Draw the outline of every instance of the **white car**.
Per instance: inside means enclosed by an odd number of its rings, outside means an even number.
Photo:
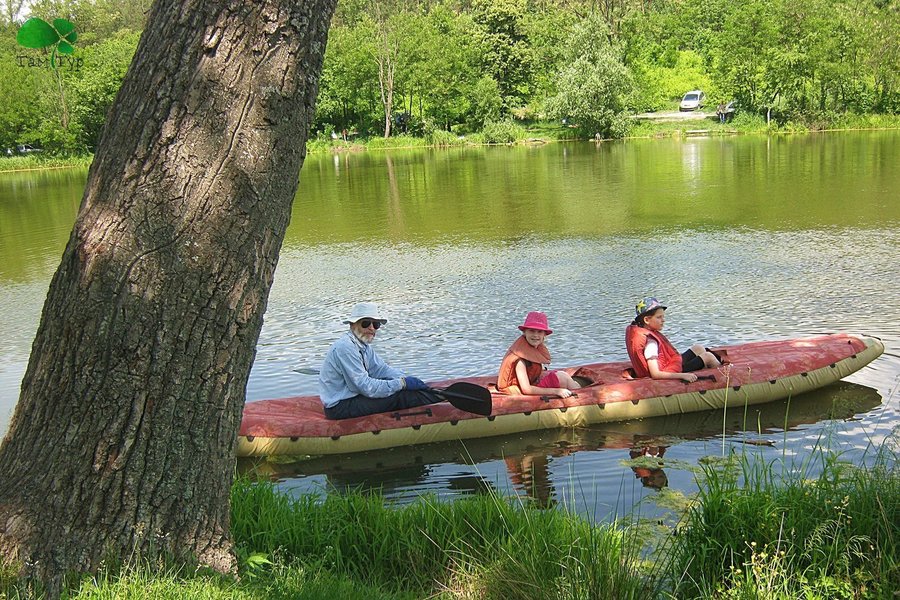
[[[693,90],[684,94],[679,107],[680,111],[691,111],[699,109],[704,105],[705,99],[705,93],[699,90]]]

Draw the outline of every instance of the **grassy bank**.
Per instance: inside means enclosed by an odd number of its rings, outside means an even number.
[[[701,131],[708,135],[811,133],[823,131],[844,131],[900,129],[900,115],[845,115],[828,120],[812,120],[807,123],[788,122],[782,125],[767,124],[763,116],[740,113],[731,121],[722,124],[715,118],[705,118],[671,121],[637,120],[632,123],[626,136],[631,138],[678,137]]]
[[[593,135],[573,127],[569,127],[553,122],[524,122],[505,121],[490,124],[481,131],[464,135],[440,130],[421,136],[400,134],[387,138],[377,136],[366,138],[355,137],[345,140],[322,134],[308,139],[307,148],[308,153],[357,152],[375,150],[419,148],[439,148],[492,145],[546,143],[556,141],[593,139]],[[788,123],[781,126],[767,125],[763,117],[742,113],[731,122],[723,124],[712,118],[702,118],[674,121],[634,120],[629,128],[626,138],[679,137],[702,131],[706,135],[804,133],[816,131],[834,131],[900,129],[900,115],[845,115],[825,121],[812,121],[808,123]],[[89,166],[94,156],[58,157],[44,155],[0,157],[0,173],[46,169]]]
[[[889,599],[900,586],[900,477],[896,451],[883,450],[869,469],[843,463],[837,455],[819,451],[801,467],[784,474],[778,466],[747,455],[708,461],[702,470],[701,490],[677,525],[651,553],[643,553],[638,540],[641,523],[593,524],[560,509],[542,510],[488,494],[447,503],[426,496],[411,505],[393,506],[374,494],[285,497],[268,482],[237,481],[232,492],[233,530],[242,575],[236,579],[189,569],[132,567],[83,579],[68,597],[80,599],[206,598],[263,599],[274,598],[410,600],[415,599],[663,599],[680,598],[782,600],[798,598]],[[0,577],[0,598],[30,597],[10,573]]]
[[[33,154],[24,156],[0,157],[0,173],[5,172],[13,172],[37,170],[60,168],[81,167],[85,168],[89,167],[93,159],[93,155],[66,157],[58,157],[46,155],[38,155]]]
[[[509,121],[491,125],[480,132],[464,135],[443,131],[436,131],[422,137],[399,135],[391,137],[354,138],[346,141],[323,135],[308,140],[309,153],[334,152],[347,152],[401,148],[431,148],[510,144],[522,144],[570,140],[593,140],[594,134],[553,122],[515,122]],[[826,120],[812,120],[807,123],[790,122],[780,126],[767,124],[764,117],[740,112],[731,122],[721,124],[716,118],[706,117],[673,121],[644,119],[635,119],[630,124],[626,138],[648,138],[679,137],[701,132],[705,135],[765,134],[809,133],[819,131],[840,131],[900,129],[900,115],[844,115]]]
[[[735,470],[713,466],[705,468],[699,496],[687,515],[684,528],[672,540],[667,571],[679,598],[741,599],[846,598],[895,598],[900,584],[900,477],[896,452],[883,450],[869,469],[843,463],[838,455],[814,450],[810,462],[823,462],[821,474],[811,479],[804,476],[809,463],[786,476],[777,475],[773,465],[758,459],[744,458]]]

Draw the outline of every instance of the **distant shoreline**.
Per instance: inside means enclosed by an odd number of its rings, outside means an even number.
[[[356,152],[387,150],[429,149],[543,144],[554,142],[605,142],[634,139],[653,139],[694,136],[719,136],[745,134],[805,134],[862,131],[885,131],[900,130],[900,116],[883,115],[869,126],[866,118],[842,127],[815,129],[787,127],[783,128],[768,128],[761,120],[720,123],[706,113],[677,113],[671,112],[643,113],[629,116],[637,123],[623,138],[594,138],[576,134],[573,129],[558,125],[522,129],[525,135],[510,142],[486,142],[460,135],[451,143],[430,143],[426,138],[404,135],[388,138],[375,137],[353,141],[327,139],[320,135],[307,140],[307,150],[309,154]],[[93,154],[69,157],[0,157],[0,174],[29,172],[82,167],[89,167],[93,159]]]

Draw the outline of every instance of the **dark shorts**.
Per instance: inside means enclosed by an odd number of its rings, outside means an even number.
[[[705,368],[705,364],[702,358],[697,355],[690,349],[682,353],[682,367],[681,372],[686,373],[701,370]]]
[[[404,389],[390,396],[383,398],[369,398],[361,395],[342,400],[335,406],[323,409],[327,419],[335,420],[359,417],[379,413],[389,412],[436,403],[443,400],[429,390],[408,390]]]

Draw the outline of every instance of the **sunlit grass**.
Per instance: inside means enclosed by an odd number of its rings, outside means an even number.
[[[844,464],[835,453],[815,450],[821,474],[809,477],[811,462],[783,472],[777,463],[767,463],[757,457],[743,456],[731,461],[717,461],[705,466],[698,497],[671,543],[669,572],[678,598],[752,598],[756,599],[807,598],[891,598],[900,585],[898,554],[900,547],[900,477],[896,452],[885,446],[879,451],[871,469]]]
[[[93,155],[70,157],[57,157],[42,155],[32,155],[23,156],[0,157],[0,172],[8,172],[34,170],[56,168],[79,167],[89,167],[93,159]]]
[[[689,498],[681,497],[669,507],[684,516],[673,530],[660,521],[653,528],[670,532],[652,554],[642,555],[639,540],[647,540],[647,522],[591,523],[559,507],[541,510],[530,503],[489,494],[444,503],[431,496],[403,506],[393,505],[377,494],[360,493],[287,496],[270,483],[239,479],[232,490],[233,531],[240,568],[238,578],[185,567],[128,566],[80,579],[65,597],[79,599],[158,598],[261,599],[276,598],[408,600],[417,599],[665,599],[678,598],[774,600],[800,598],[891,598],[900,585],[900,477],[896,433],[864,468],[844,463],[837,454],[819,448],[800,466],[782,471],[780,459],[768,463],[755,454],[730,454],[701,461],[699,494],[684,508]],[[0,571],[0,599],[29,598],[34,594],[8,569]]]
[[[235,540],[246,552],[276,555],[304,563],[315,561],[330,572],[397,593],[406,592],[425,597],[438,593],[449,598],[652,598],[645,581],[638,574],[633,549],[626,532],[611,525],[594,525],[560,510],[544,511],[490,495],[443,503],[428,496],[409,506],[391,507],[378,495],[351,494],[289,498],[275,492],[269,484],[243,481],[234,486],[233,503]]]

